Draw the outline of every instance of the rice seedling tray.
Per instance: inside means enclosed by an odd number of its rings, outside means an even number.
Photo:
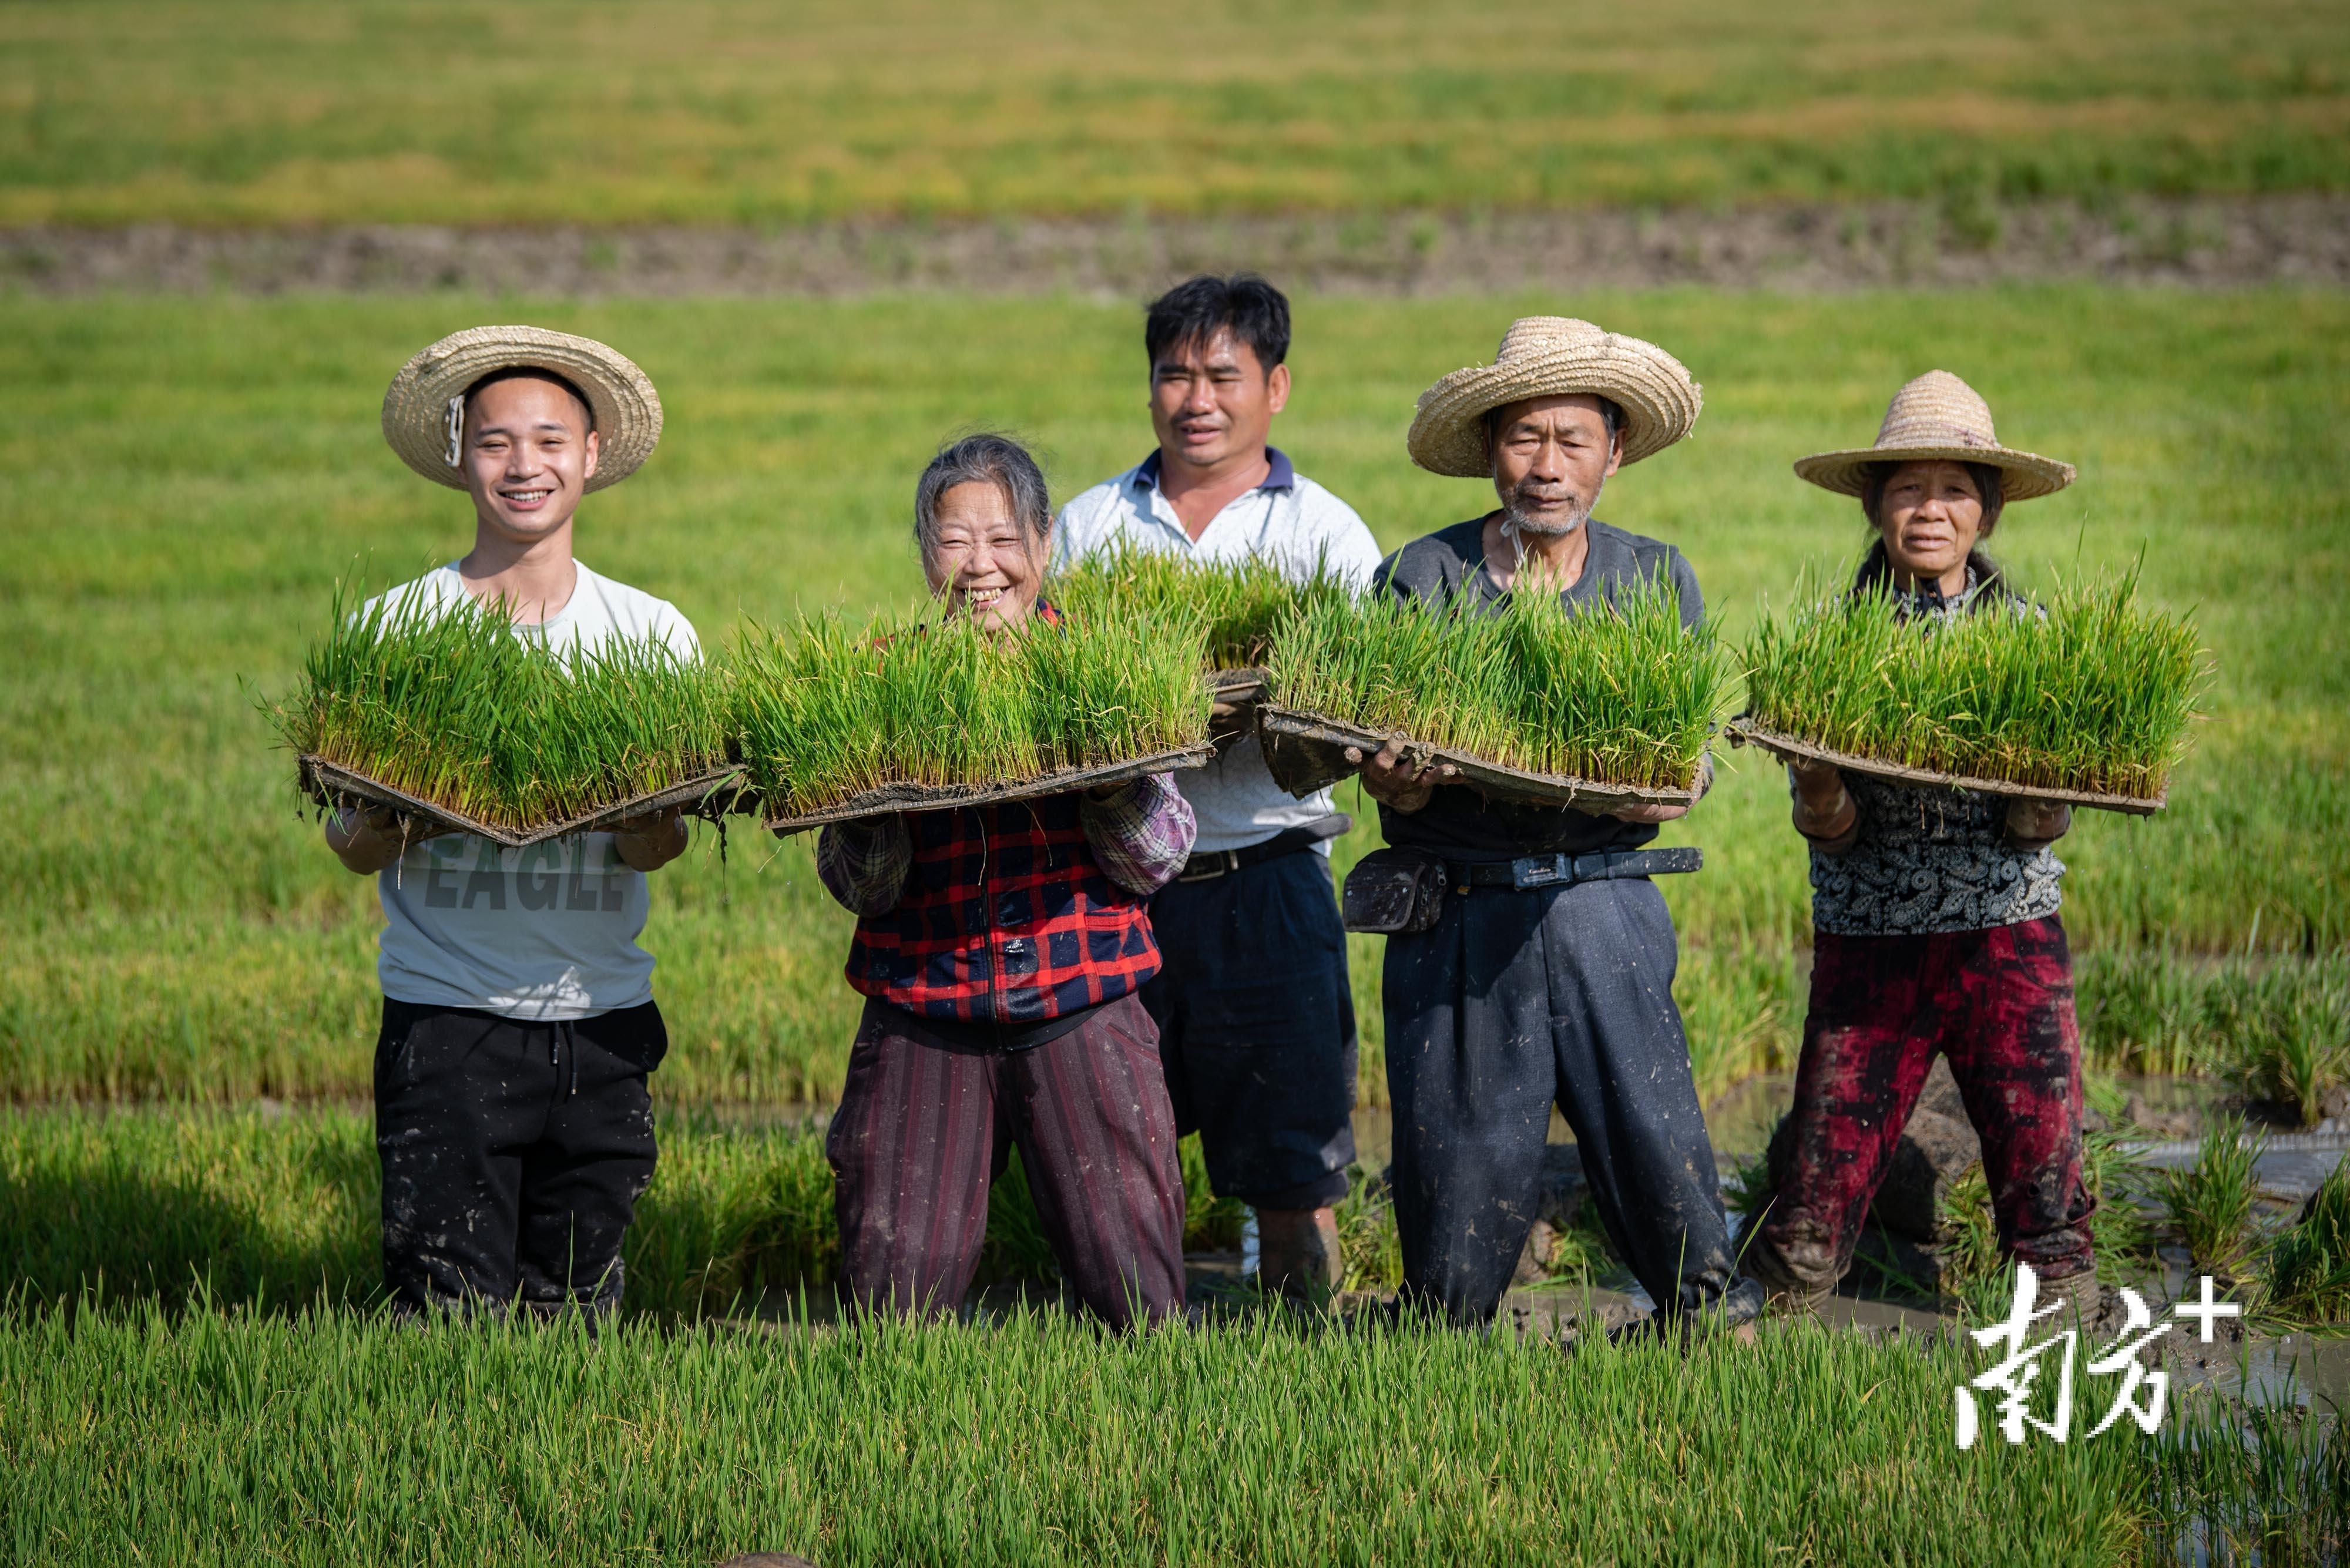
[[[317,804],[331,808],[355,805],[380,805],[443,828],[484,837],[506,847],[518,847],[605,828],[625,817],[674,808],[708,819],[754,808],[741,768],[728,767],[560,821],[524,831],[489,824],[413,795],[310,753],[299,757],[299,787]]]
[[[2162,810],[2167,802],[2167,787],[2151,798],[2022,784],[2004,781],[1946,774],[1849,754],[1773,732],[1742,717],[1731,720],[1725,729],[1733,744],[1751,745],[1783,760],[1797,759],[1828,763],[1842,770],[1892,783],[1984,792],[2008,797],[2042,800],[2138,815],[2149,815]]]
[[[1417,762],[1448,763],[1458,771],[1461,782],[1492,799],[1602,812],[1637,805],[1694,805],[1699,792],[1608,784],[1515,769],[1453,749],[1431,745],[1403,735],[1382,733],[1273,704],[1258,705],[1257,722],[1269,770],[1284,789],[1301,797],[1357,774],[1359,766],[1346,761],[1345,750],[1357,747],[1367,754],[1397,739]]]
[[[863,792],[836,805],[813,811],[767,817],[764,825],[779,835],[788,836],[836,823],[889,814],[999,804],[1032,799],[1096,785],[1126,782],[1147,774],[1199,768],[1213,758],[1213,746],[1201,744],[1122,761],[1054,770],[1030,779],[983,784],[893,784]]]

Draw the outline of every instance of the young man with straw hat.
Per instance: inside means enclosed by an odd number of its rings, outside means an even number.
[[[1605,1230],[1669,1324],[1703,1311],[1737,1324],[1760,1309],[1761,1290],[1737,1279],[1717,1177],[1671,987],[1678,956],[1675,929],[1653,875],[1697,869],[1697,851],[1646,848],[1678,807],[1634,806],[1608,815],[1490,801],[1436,769],[1418,769],[1391,744],[1362,762],[1362,784],[1378,802],[1389,851],[1443,886],[1432,927],[1388,936],[1384,971],[1386,1051],[1395,1127],[1394,1193],[1405,1267],[1405,1300],[1471,1324],[1493,1316],[1528,1238],[1552,1105],[1566,1116]],[[1565,317],[1529,317],[1512,324],[1494,362],[1447,375],[1421,397],[1407,444],[1415,463],[1438,473],[1490,480],[1501,506],[1409,544],[1380,566],[1386,589],[1432,609],[1492,614],[1515,592],[1556,593],[1575,610],[1653,584],[1665,585],[1692,628],[1704,610],[1694,572],[1673,546],[1606,524],[1590,514],[1608,477],[1689,435],[1700,410],[1700,389],[1678,360],[1656,346]]]
[[[649,910],[645,877],[684,851],[687,829],[673,810],[515,851],[471,835],[421,836],[386,812],[343,812],[328,818],[327,842],[350,871],[377,875],[385,920],[378,969],[385,998],[374,1065],[387,1290],[397,1307],[609,1311],[621,1296],[620,1242],[655,1165],[655,1141],[646,1077],[666,1053],[667,1034],[650,990],[653,960],[637,944]],[[573,518],[584,494],[624,480],[650,456],[662,429],[653,385],[630,360],[599,342],[525,326],[462,330],[417,354],[393,379],[381,410],[385,438],[412,470],[472,497],[476,534],[469,554],[387,595],[388,602],[425,614],[473,599],[501,603],[520,635],[565,653],[589,651],[610,639],[659,639],[681,658],[700,656],[692,628],[671,605],[592,571],[573,556]]]
[[[2082,1086],[2069,951],[2059,915],[2063,867],[2048,846],[2070,826],[2064,805],[1846,775],[1829,763],[1790,763],[1794,826],[1810,845],[1815,934],[1808,1015],[1775,1199],[1744,1258],[1747,1271],[1791,1304],[1815,1312],[1849,1267],[1863,1220],[1938,1052],[1947,1056],[1981,1142],[2001,1243],[2058,1296],[2092,1314],[2097,1306],[2088,1194],[2082,1171]],[[1815,454],[1794,463],[1801,478],[1858,501],[1874,537],[1851,592],[1887,594],[1920,635],[1971,613],[2017,613],[2026,608],[1981,548],[2010,503],[2053,494],[2074,480],[2072,465],[2000,444],[1986,401],[1957,376],[1935,369],[1908,383],[1892,399],[1874,447]]]
[[[1346,947],[1331,880],[1329,843],[1352,826],[1326,790],[1295,799],[1273,781],[1254,735],[1243,735],[1204,769],[1178,776],[1197,817],[1198,843],[1181,875],[1154,897],[1151,912],[1165,965],[1142,995],[1159,1028],[1160,1051],[1182,1131],[1199,1131],[1212,1190],[1256,1211],[1264,1287],[1312,1301],[1339,1283],[1336,1203],[1347,1195],[1357,1071],[1356,1027]],[[1351,506],[1296,471],[1267,436],[1290,391],[1288,301],[1260,276],[1196,276],[1153,302],[1144,329],[1158,449],[1139,464],[1069,502],[1055,530],[1061,561],[1121,546],[1171,553],[1200,563],[1262,558],[1298,583],[1326,570],[1357,591],[1367,588],[1380,556],[1375,540]]]

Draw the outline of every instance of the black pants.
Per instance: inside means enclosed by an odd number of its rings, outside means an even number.
[[[1575,1133],[1589,1188],[1609,1240],[1664,1314],[1711,1306],[1731,1290],[1735,1272],[1714,1161],[1693,1084],[1684,1030],[1670,991],[1677,963],[1676,936],[1661,894],[1648,879],[1617,879],[1544,890],[1486,888],[1451,893],[1431,931],[1388,939],[1384,971],[1386,1049],[1395,1127],[1395,1199],[1408,1298],[1464,1323],[1484,1323],[1494,1315],[1530,1232],[1550,1109],[1555,1100]],[[1760,1293],[1744,1283],[1728,1313],[1751,1316]]]
[[[601,1313],[618,1305],[623,1288],[620,1247],[636,1204],[653,1174],[656,1150],[647,1076],[667,1051],[666,1027],[652,1002],[570,1023],[522,1023],[481,1011],[417,1005],[386,999],[374,1066],[378,1146],[382,1172],[383,1258],[387,1291],[399,1309],[508,1305],[548,1313],[575,1305]]]
[[[1347,1170],[1356,1158],[1351,1120],[1357,1077],[1357,1035],[1343,929],[1327,859],[1305,848],[1217,877],[1169,884],[1152,898],[1151,919],[1164,965],[1140,993],[1160,1031],[1160,1054],[1180,1133],[1198,1131],[1214,1193],[1272,1210],[1310,1209],[1334,1203],[1347,1192]]]

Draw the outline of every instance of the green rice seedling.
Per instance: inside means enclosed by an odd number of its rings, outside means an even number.
[[[1281,627],[1306,605],[1349,597],[1346,585],[1327,569],[1315,572],[1304,585],[1291,581],[1275,564],[1254,555],[1235,561],[1197,562],[1170,552],[1147,550],[1121,539],[1116,545],[1061,567],[1045,589],[1048,601],[1077,618],[1133,615],[1170,627],[1196,619],[1203,629],[1208,667],[1221,670],[1262,666]]]
[[[1340,1289],[1351,1292],[1392,1292],[1400,1286],[1404,1274],[1390,1186],[1360,1163],[1348,1168],[1348,1192],[1336,1207],[1335,1218],[1338,1232],[1341,1260]]]
[[[331,630],[308,651],[300,689],[268,712],[287,746],[493,826],[525,832],[691,781],[725,765],[723,677],[655,640],[614,639],[593,650],[558,653],[506,618],[503,606],[470,598],[443,608],[415,596],[386,596],[352,613],[338,593]]]
[[[1104,764],[1197,744],[1204,738],[1209,700],[1200,678],[1199,632],[1190,621],[1166,626],[1138,611],[1076,617],[1007,636],[928,609],[911,616],[881,616],[858,628],[831,615],[803,619],[783,632],[751,631],[735,651],[733,728],[751,781],[774,809],[813,813],[888,784],[989,784],[1028,781],[1054,769]]]
[[[2272,1319],[2297,1324],[2350,1324],[2350,1160],[2337,1164],[2313,1196],[2303,1216],[2271,1244],[2263,1272],[2263,1313]]]
[[[2099,1273],[2113,1283],[2141,1272],[2154,1251],[2157,1237],[2152,1217],[2139,1201],[2151,1191],[2155,1173],[2116,1133],[2091,1131],[2083,1136],[2084,1180],[2096,1207],[2094,1235]]]
[[[2063,584],[2034,609],[1988,609],[1949,622],[1917,625],[1900,616],[1889,594],[1841,595],[1761,618],[1744,646],[1751,719],[1762,729],[1843,753],[1919,770],[2014,784],[2151,799],[2160,795],[2185,745],[2206,666],[2194,629],[2186,618],[2137,606],[2134,572],[2106,584]]]
[[[613,1323],[590,1337],[571,1323],[404,1326],[348,1313],[130,1312],[0,1318],[0,1449],[10,1459],[0,1519],[16,1562],[711,1563],[749,1550],[790,1549],[827,1564],[1080,1564],[1150,1562],[1486,1563],[1555,1560],[1951,1563],[2171,1562],[2180,1542],[2258,1544],[2262,1563],[2334,1561],[2345,1537],[2340,1428],[2298,1409],[2272,1421],[2231,1401],[2178,1398],[2161,1432],[2081,1438],[2099,1386],[2076,1389],[2074,1440],[1955,1448],[1951,1393],[1981,1365],[1962,1342],[1888,1342],[1807,1324],[1764,1324],[1752,1345],[1590,1346],[1566,1356],[1545,1336],[1360,1320],[1342,1334],[1273,1313],[1218,1327],[1109,1334],[1055,1313],[964,1323]]]
[[[1630,786],[1690,789],[1721,709],[1728,659],[1707,628],[1685,631],[1670,588],[1654,582],[1628,590],[1612,603],[1571,611],[1554,595],[1517,596],[1494,615],[1461,608],[1431,609],[1381,596],[1309,602],[1275,642],[1267,664],[1273,694],[1283,706],[1366,730],[1395,733],[1521,770]]]
[[[2203,1136],[2194,1167],[2163,1172],[2157,1188],[2169,1224],[2189,1250],[2198,1269],[2230,1282],[2245,1277],[2254,1241],[2254,1217],[2260,1189],[2256,1165],[2265,1138],[2245,1137],[2245,1124],[2237,1116],[2215,1116]]]
[[[2249,1097],[2288,1109],[2304,1127],[2322,1120],[2350,1073],[2350,963],[2335,955],[2314,961],[2232,964],[2220,971],[2201,993],[2201,1064]]]

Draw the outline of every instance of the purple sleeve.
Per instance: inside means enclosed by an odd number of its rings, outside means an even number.
[[[1149,896],[1175,877],[1188,860],[1197,832],[1194,814],[1169,774],[1150,774],[1139,779],[1107,797],[1081,796],[1080,819],[1087,839],[1104,872],[1117,884],[1136,895]]]
[[[882,915],[896,906],[902,895],[913,857],[910,836],[901,814],[828,825],[820,831],[816,857],[819,880],[835,899],[860,918]]]

